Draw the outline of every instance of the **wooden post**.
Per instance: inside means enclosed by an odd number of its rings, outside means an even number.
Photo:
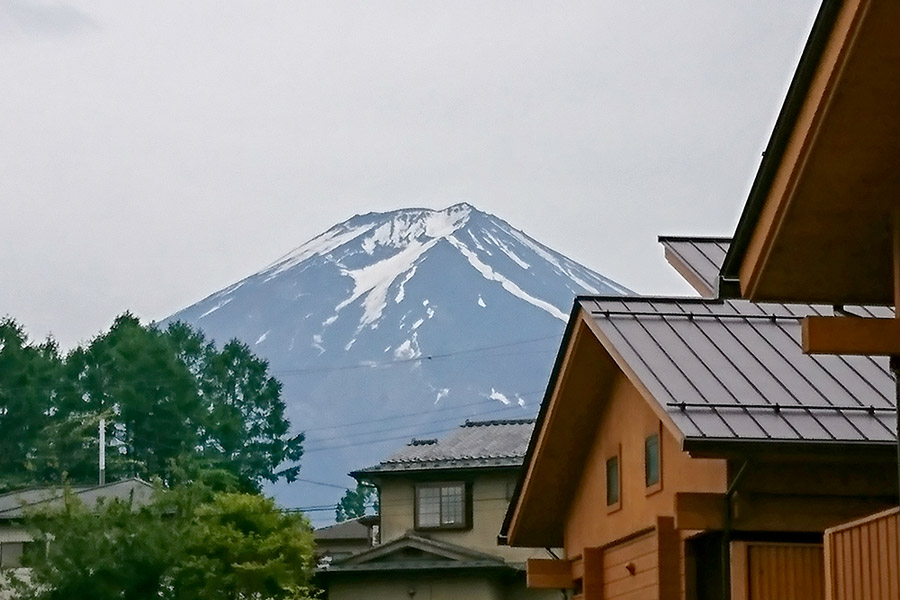
[[[892,216],[893,264],[894,314],[895,319],[900,319],[900,211],[895,211]],[[890,367],[895,380],[896,426],[898,469],[898,502],[900,502],[900,356],[893,354],[890,358]],[[898,518],[898,544],[900,544],[900,518]],[[898,552],[898,563],[894,566],[900,569],[900,552]]]

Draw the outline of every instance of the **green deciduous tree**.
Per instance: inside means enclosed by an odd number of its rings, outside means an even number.
[[[268,365],[237,340],[218,348],[190,326],[176,322],[165,329],[143,325],[128,312],[115,320],[110,330],[61,357],[52,340],[40,345],[29,344],[20,327],[10,320],[0,322],[0,491],[25,484],[59,483],[65,474],[71,483],[89,483],[97,480],[97,427],[101,417],[107,419],[107,481],[133,476],[158,477],[169,484],[179,483],[177,476],[189,476],[199,470],[218,469],[231,473],[244,491],[258,491],[262,482],[296,478],[302,453],[303,435],[291,436],[279,382],[268,374]]]
[[[88,508],[69,495],[63,507],[29,516],[36,540],[23,559],[31,569],[30,576],[14,583],[17,595],[35,600],[299,600],[311,597],[310,579],[313,571],[313,536],[306,518],[299,514],[283,514],[271,500],[257,495],[231,492],[212,493],[208,486],[194,485],[170,491],[159,491],[152,503],[138,507],[127,501],[111,501]]]
[[[0,472],[2,476],[0,490],[25,484],[53,470],[53,459],[42,440],[46,439],[43,430],[55,422],[62,362],[55,344],[51,340],[39,345],[29,344],[22,328],[9,318],[0,321]]]
[[[337,504],[335,517],[337,522],[340,522],[361,517],[366,515],[367,508],[371,507],[377,515],[379,511],[376,488],[370,485],[358,483],[356,489],[348,489]]]
[[[225,493],[217,495],[211,502],[199,506],[193,516],[194,522],[188,529],[184,547],[186,557],[173,571],[172,587],[176,592],[173,597],[182,600],[201,598],[231,600],[246,599],[307,598],[310,594],[309,582],[313,567],[314,542],[310,527],[302,514],[282,514],[270,499],[255,495]]]

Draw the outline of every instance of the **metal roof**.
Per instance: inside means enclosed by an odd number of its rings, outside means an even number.
[[[378,523],[378,517],[374,515],[366,515],[319,528],[314,530],[315,540],[368,540],[370,536],[370,527]]]
[[[517,467],[522,464],[534,424],[534,419],[517,419],[511,420],[467,421],[443,439],[414,440],[375,466],[353,472],[359,474],[448,468]]]
[[[578,302],[591,317],[605,340],[600,339],[626,372],[631,372],[671,419],[687,441],[739,441],[896,442],[894,382],[886,359],[858,356],[810,356],[801,351],[801,316],[831,314],[832,308],[804,305],[759,304],[746,301],[656,298],[582,297]],[[888,308],[848,308],[861,316],[893,317]]]
[[[81,487],[71,488],[72,495],[88,506],[95,506],[100,499],[108,501],[115,499],[122,501],[133,499],[139,505],[148,502],[154,490],[152,485],[136,477],[95,487]],[[56,507],[60,505],[65,495],[65,491],[57,487],[41,487],[9,492],[0,496],[0,519],[13,519],[23,517],[27,508],[43,505]]]
[[[680,236],[659,236],[658,240],[665,250],[667,258],[680,273],[685,268],[689,273],[682,273],[689,282],[696,286],[697,282],[707,289],[697,289],[701,294],[707,297],[716,297],[718,288],[719,273],[732,239],[725,237]]]

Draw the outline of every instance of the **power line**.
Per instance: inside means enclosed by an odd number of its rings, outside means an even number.
[[[414,357],[384,361],[368,361],[346,365],[324,365],[317,367],[312,366],[268,371],[268,376],[293,376],[325,372],[337,372],[349,370],[390,367],[403,364],[452,358],[467,354],[510,347],[552,339],[558,339],[560,335],[545,336],[486,346],[475,347]],[[79,390],[77,386],[69,381],[42,385],[12,386],[16,388],[36,389],[52,392],[62,392],[68,389]],[[548,349],[523,352],[499,353],[490,355],[496,357],[503,357],[556,352]],[[141,377],[140,382],[145,383],[171,383],[171,378],[153,378]],[[190,376],[196,377],[196,373],[190,372]]]
[[[299,375],[318,372],[340,371],[367,368],[387,367],[414,362],[430,361],[432,360],[450,358],[465,354],[520,345],[558,338],[558,334],[493,345],[463,349],[436,354],[422,355],[415,357],[385,361],[369,361],[347,365],[338,365],[280,370],[273,370],[272,375]],[[499,354],[494,356],[505,356],[505,354]]]

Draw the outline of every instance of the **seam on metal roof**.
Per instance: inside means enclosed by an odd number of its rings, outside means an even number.
[[[581,299],[586,310],[654,398],[673,419],[685,437],[719,439],[803,440],[844,442],[863,441],[878,442],[897,438],[885,419],[894,405],[887,392],[894,382],[885,367],[871,358],[840,357],[829,360],[804,355],[799,341],[801,317],[822,312],[818,308],[806,305],[754,304],[744,301],[733,301],[594,297]],[[758,410],[762,406],[772,407],[772,412]],[[778,409],[790,407],[787,413]]]

